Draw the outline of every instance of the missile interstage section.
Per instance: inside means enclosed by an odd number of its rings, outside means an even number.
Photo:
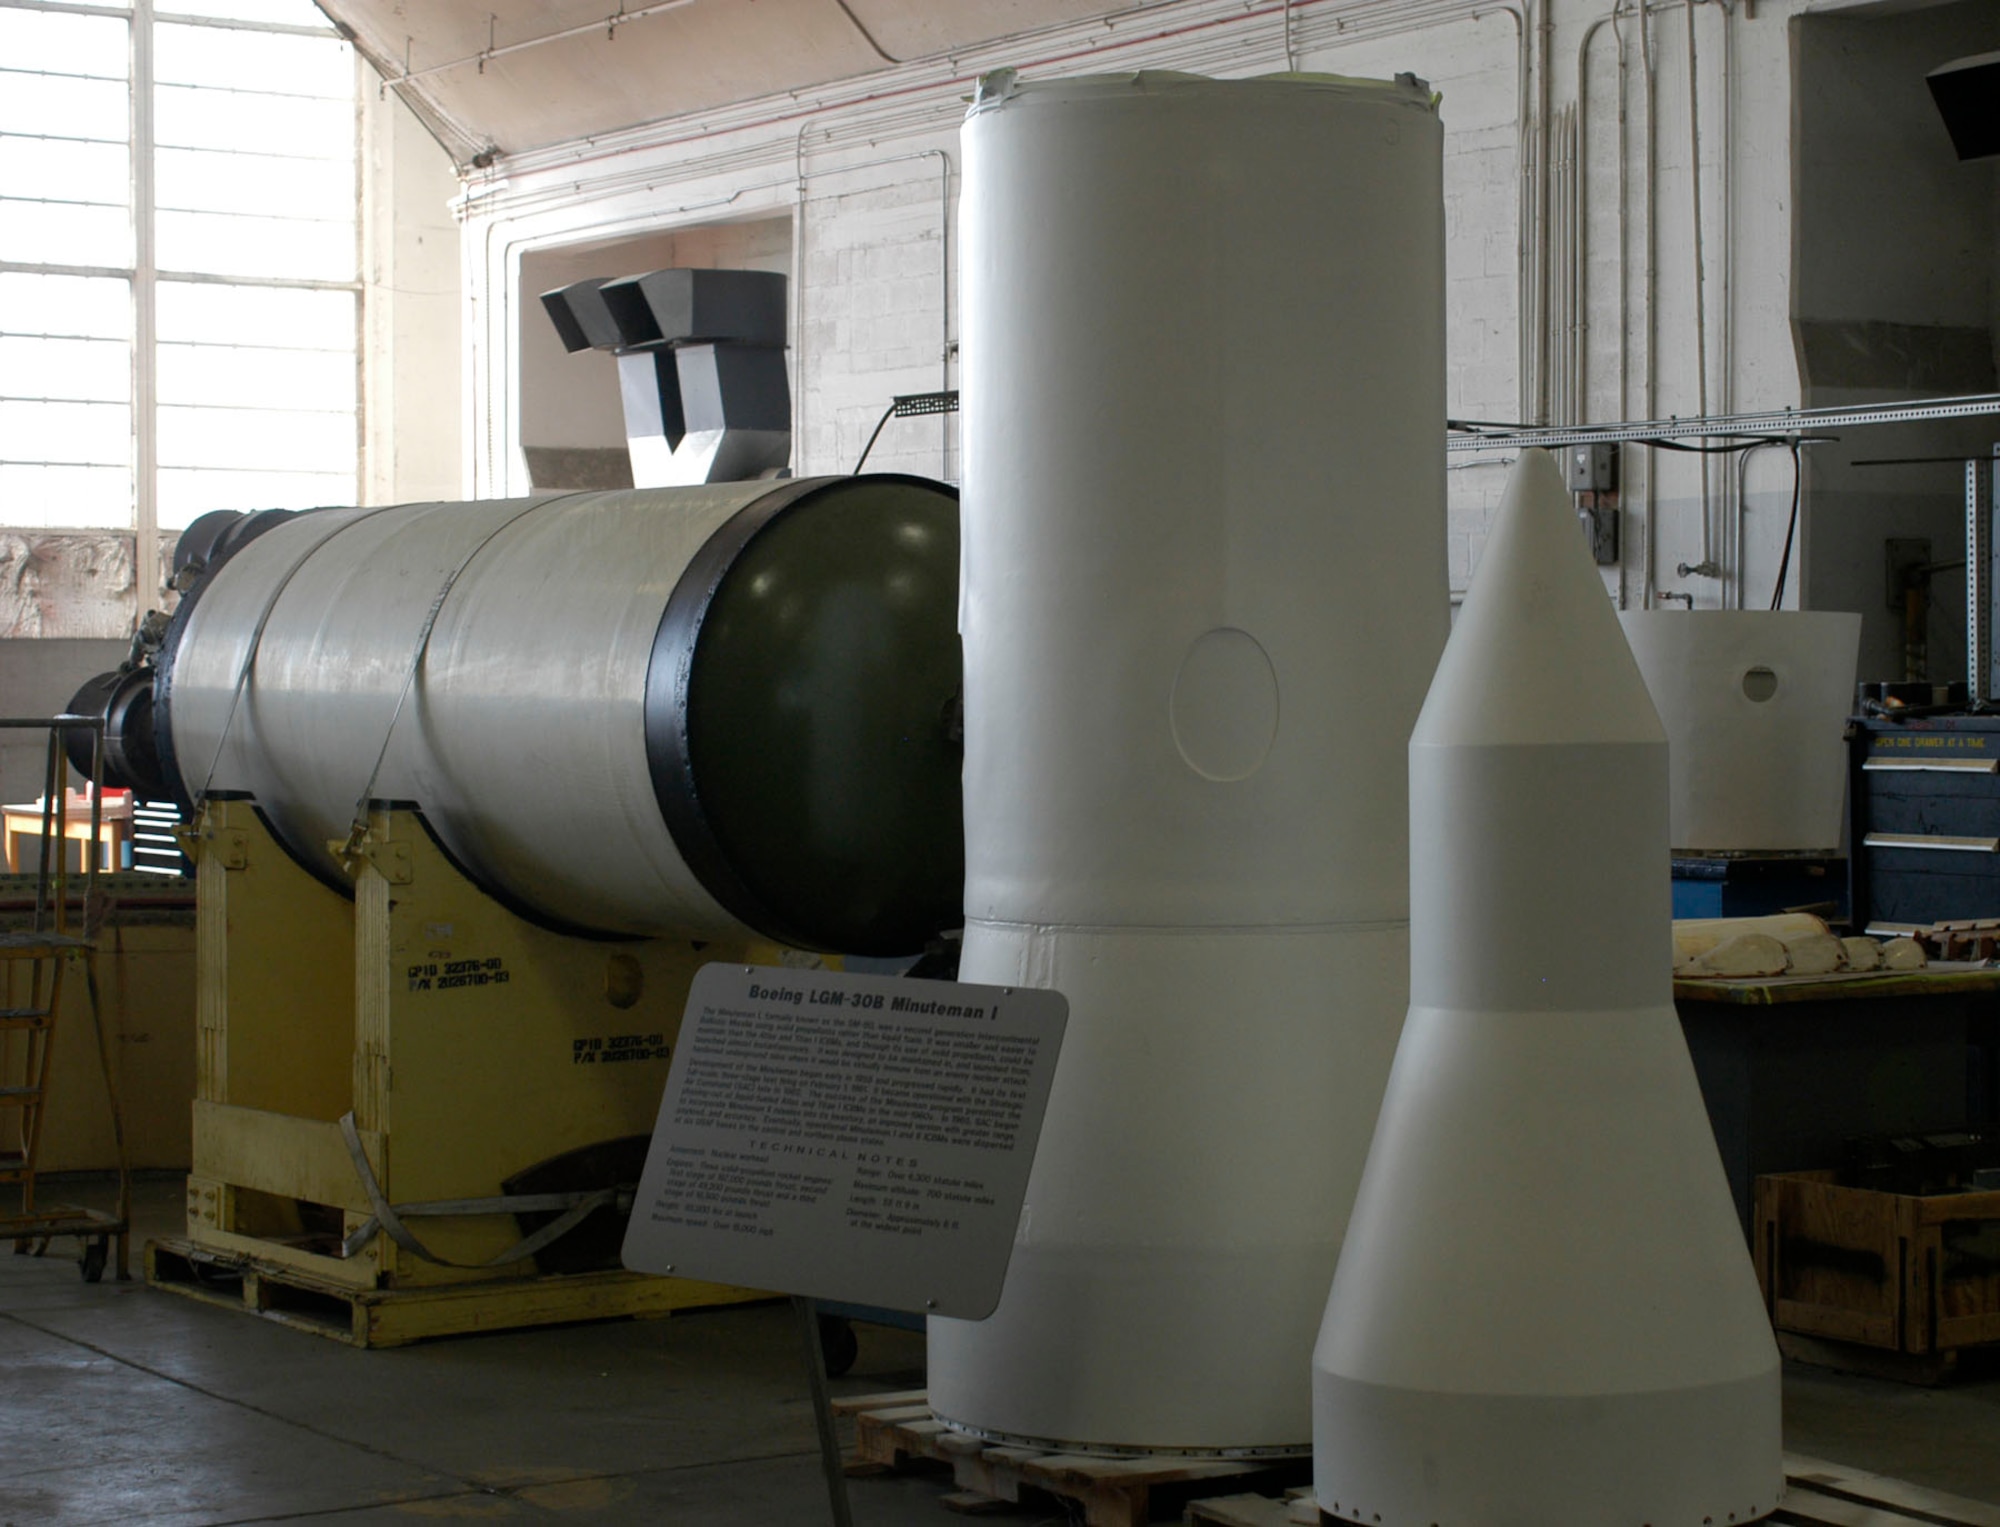
[[[218,549],[178,609],[152,667],[85,690],[118,714],[119,757],[156,777],[133,782],[182,799],[249,794],[298,862],[334,886],[347,882],[335,850],[372,800],[414,803],[446,849],[495,898],[550,925],[599,934],[739,938],[746,929],[787,944],[855,953],[907,954],[959,920],[960,877],[956,500],[946,485],[884,475],[380,508],[336,508],[283,517]]]

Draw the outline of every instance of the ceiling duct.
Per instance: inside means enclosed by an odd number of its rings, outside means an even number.
[[[1925,79],[1961,162],[2000,155],[2000,51],[1957,59],[1931,72]]]
[[[603,349],[616,355],[634,487],[648,488],[746,480],[782,472],[790,460],[791,402],[785,366],[786,278],[781,274],[751,270],[671,269],[616,279],[591,278],[541,295],[566,350]]]

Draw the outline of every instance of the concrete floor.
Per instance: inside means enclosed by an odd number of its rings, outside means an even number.
[[[0,1527],[159,1523],[182,1527],[305,1521],[345,1524],[440,1519],[728,1527],[827,1521],[809,1405],[788,1308],[775,1306],[461,1339],[371,1353],[130,1284],[82,1284],[73,1262],[0,1255]],[[1923,1391],[1801,1368],[1786,1375],[1787,1449],[2000,1504],[2000,1377]],[[941,1478],[858,1479],[851,1485],[856,1527],[946,1527]],[[860,1361],[835,1389],[860,1394],[921,1386],[923,1342],[913,1333],[863,1326]],[[152,1235],[178,1233],[179,1180],[142,1182],[138,1228]],[[1065,1519],[1029,1511],[1007,1519],[1024,1527],[1052,1527]],[[74,1183],[62,1185],[73,1201],[91,1196]]]

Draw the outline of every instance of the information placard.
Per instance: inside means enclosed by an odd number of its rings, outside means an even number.
[[[991,1313],[1000,1295],[1067,1015],[1066,1001],[1053,991],[712,963],[699,972],[692,986],[657,1125],[624,1244],[628,1267],[822,1299],[978,1319]]]

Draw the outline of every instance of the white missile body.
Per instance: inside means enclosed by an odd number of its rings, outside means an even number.
[[[989,80],[965,129],[964,320],[965,980],[1057,988],[1071,1013],[1000,1308],[984,1322],[931,1321],[928,1396],[937,1415],[968,1432],[1067,1448],[1305,1453],[1311,1440],[1309,1353],[1407,1000],[1405,743],[1445,636],[1441,128],[1425,87],[1324,79],[1216,80],[1146,74],[1037,84]]]
[[[1770,1513],[1781,1489],[1779,1361],[1672,1001],[1667,752],[1662,728],[1549,457],[1530,450],[1518,465],[1410,743],[1412,999],[1314,1357],[1315,1496],[1326,1515],[1383,1527],[1720,1527]]]

